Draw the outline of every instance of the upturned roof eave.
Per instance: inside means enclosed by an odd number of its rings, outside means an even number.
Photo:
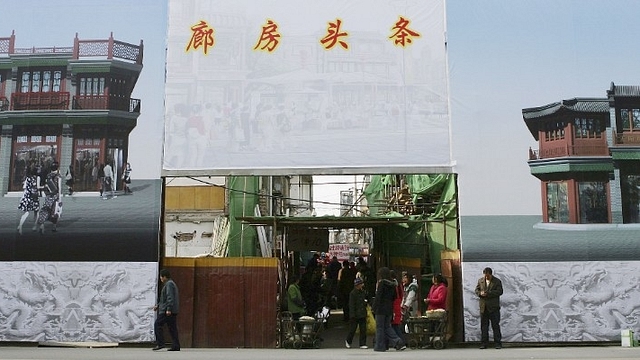
[[[589,113],[593,114],[598,113],[608,117],[609,111],[609,102],[607,98],[573,98],[536,107],[522,109],[523,118],[527,127],[534,138],[538,141],[539,124],[543,121],[550,118],[564,116],[568,114],[582,114]]]

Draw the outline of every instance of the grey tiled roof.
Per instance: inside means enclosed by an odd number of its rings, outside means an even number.
[[[609,102],[607,98],[575,98],[553,103],[538,107],[522,109],[523,118],[529,130],[535,139],[538,140],[538,131],[541,123],[544,118],[555,115],[561,115],[569,113],[585,113],[598,114],[606,121],[608,121],[609,107]]]
[[[609,113],[609,106],[608,99],[604,98],[574,98],[572,99],[564,100],[560,102],[556,102],[543,106],[531,108],[526,108],[522,110],[523,117],[525,120],[543,117],[551,115],[563,110],[574,112],[592,112]]]
[[[607,92],[609,96],[620,97],[640,97],[640,86],[634,85],[635,86],[627,85],[619,85],[617,86],[613,83],[611,83],[611,89]]]

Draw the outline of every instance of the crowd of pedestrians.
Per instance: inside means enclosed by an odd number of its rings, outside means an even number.
[[[358,333],[358,348],[367,349],[367,334],[373,335],[373,351],[386,351],[391,348],[401,352],[407,348],[407,319],[421,315],[418,278],[405,271],[398,275],[387,267],[380,267],[375,273],[362,256],[358,258],[357,263],[344,260],[340,263],[336,256],[327,259],[316,252],[307,263],[301,276],[294,275],[290,277],[286,305],[294,320],[304,316],[316,317],[325,309],[343,309],[343,321],[348,323],[348,331],[345,340],[345,347],[350,348],[355,347],[354,339]],[[437,274],[432,277],[433,284],[423,301],[426,306],[425,310],[446,309],[447,283],[442,274]]]

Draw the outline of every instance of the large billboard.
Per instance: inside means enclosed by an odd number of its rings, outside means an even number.
[[[165,135],[163,171],[166,175],[193,174],[380,173],[395,169],[408,173],[452,172],[446,52],[444,0],[410,1],[257,1],[169,1],[169,14],[165,101]]]
[[[505,0],[475,2],[452,0],[447,2],[447,27],[450,70],[453,149],[459,181],[460,226],[464,288],[464,336],[467,341],[478,341],[480,337],[478,297],[473,292],[484,267],[492,267],[495,275],[503,281],[501,324],[504,342],[609,341],[620,341],[620,329],[639,330],[637,320],[639,308],[634,299],[638,296],[633,275],[638,269],[640,231],[637,222],[614,220],[621,207],[628,205],[625,213],[637,212],[638,199],[625,201],[625,182],[620,174],[637,175],[638,163],[614,169],[609,147],[621,146],[629,151],[627,159],[619,159],[616,165],[630,162],[639,144],[620,144],[614,133],[629,123],[616,122],[624,112],[609,103],[607,97],[612,85],[640,86],[640,49],[630,45],[640,32],[640,27],[634,19],[640,4],[632,1],[544,1],[516,2]],[[541,147],[570,140],[575,144],[545,160]],[[538,109],[539,129],[530,130],[523,116],[523,109]],[[584,118],[595,118],[596,109],[603,113],[599,129]],[[582,141],[596,143],[591,153],[581,152]],[[637,101],[633,91],[627,91],[626,105]],[[590,99],[589,107],[580,108],[576,99]],[[580,220],[580,224],[568,224],[569,214]],[[604,103],[605,109],[596,108],[594,99]],[[590,161],[598,166],[585,167]]]
[[[155,0],[102,2],[78,0],[46,2],[28,1],[3,1],[3,20],[0,24],[0,125],[0,266],[0,341],[69,341],[142,342],[153,341],[154,305],[157,293],[162,185],[160,178],[165,40],[167,3]],[[56,187],[46,181],[55,174],[55,163],[59,163]],[[55,208],[61,209],[60,213],[47,211]]]

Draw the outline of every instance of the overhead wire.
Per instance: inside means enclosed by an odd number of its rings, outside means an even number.
[[[279,195],[275,195],[258,192],[244,190],[234,189],[227,186],[205,181],[201,178],[190,176],[185,177],[194,181],[202,183],[206,185],[222,188],[226,190],[243,194],[248,195],[261,196],[269,198],[270,200],[277,199],[296,201],[303,203],[308,203],[312,205],[319,204],[324,205],[337,206],[346,205],[344,203],[319,200],[313,200],[298,198],[287,197]],[[315,183],[314,181],[313,186],[332,185],[353,185],[355,182],[321,182]],[[445,202],[427,202],[421,204],[423,205],[435,205],[451,203],[453,201],[447,201]],[[359,214],[366,214],[366,212],[356,208],[357,201],[356,204],[349,204],[349,206]],[[290,185],[300,185],[306,183],[299,182],[295,182]],[[363,181],[361,182],[356,182],[362,184],[364,190],[364,185],[369,182]],[[365,196],[360,195],[358,201],[362,200]],[[171,183],[174,179],[173,177],[167,184]]]

